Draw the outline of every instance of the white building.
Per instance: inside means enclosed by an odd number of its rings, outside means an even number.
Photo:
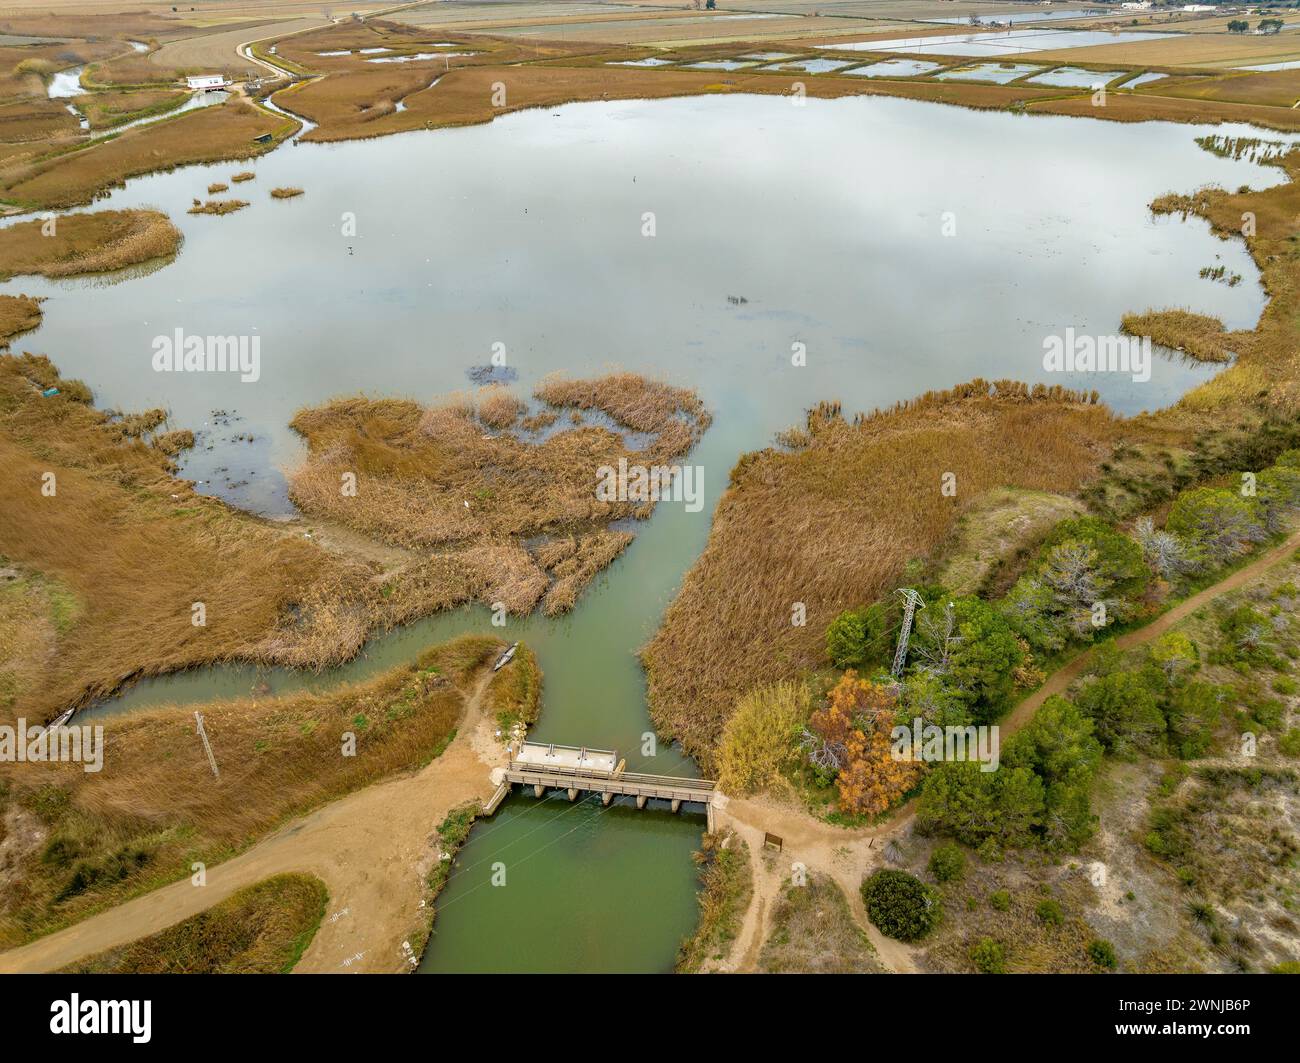
[[[186,78],[188,87],[193,91],[206,91],[226,88],[230,84],[223,75],[212,75],[190,76]]]

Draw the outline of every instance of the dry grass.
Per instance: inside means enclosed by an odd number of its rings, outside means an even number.
[[[1170,416],[1185,412],[1201,415],[1246,407],[1280,416],[1293,416],[1300,407],[1300,350],[1295,341],[1300,313],[1300,252],[1297,248],[1294,219],[1300,215],[1300,151],[1295,150],[1279,161],[1290,180],[1262,191],[1230,193],[1220,189],[1204,189],[1191,196],[1167,197],[1153,205],[1156,209],[1189,211],[1207,218],[1218,235],[1225,239],[1241,239],[1242,216],[1248,213],[1255,218],[1255,233],[1244,240],[1263,276],[1263,284],[1270,298],[1255,329],[1223,334],[1223,343],[1238,355],[1233,365],[1183,398]]]
[[[209,195],[213,195],[225,192],[229,190],[229,185],[224,183],[217,182],[208,185],[207,192]]]
[[[0,295],[0,345],[7,346],[7,342],[14,337],[35,328],[41,323],[42,315],[39,299],[22,295]]]
[[[112,271],[173,256],[182,242],[181,233],[163,213],[153,210],[136,209],[72,214],[57,218],[52,235],[44,235],[46,223],[39,220],[15,224],[0,230],[0,276],[4,279],[25,274],[61,277]]]
[[[234,183],[241,183],[253,180],[256,176],[255,172],[249,171],[243,171],[232,175],[231,180]]]
[[[741,928],[753,891],[753,873],[748,845],[740,836],[730,831],[717,834],[704,834],[700,850],[694,854],[699,870],[700,888],[697,897],[699,920],[695,933],[681,943],[675,968],[677,973],[700,973],[725,958]]]
[[[0,492],[8,499],[0,514],[0,554],[26,578],[63,588],[70,605],[61,612],[72,619],[57,631],[40,622],[29,631],[33,650],[45,663],[40,683],[27,686],[11,703],[30,718],[42,718],[107,695],[132,678],[235,659],[319,669],[354,655],[370,632],[468,601],[485,591],[488,575],[465,560],[437,556],[416,558],[396,572],[385,572],[377,562],[349,560],[329,553],[293,532],[240,515],[171,478],[169,453],[184,440],[165,430],[162,411],[124,418],[90,409],[90,391],[76,381],[62,380],[47,359],[0,357]],[[206,627],[191,624],[191,603],[206,603]],[[55,475],[56,496],[41,495],[44,473]],[[45,400],[39,390],[58,386],[61,394]]]
[[[274,876],[237,892],[210,909],[161,932],[120,947],[90,956],[64,969],[63,973],[92,974],[271,974],[290,972],[310,943],[325,914],[328,892],[323,882],[311,875],[293,873]]]
[[[752,686],[791,677],[822,661],[825,628],[839,611],[873,601],[891,588],[911,558],[926,559],[949,533],[955,520],[990,489],[1006,486],[1069,494],[1092,476],[1116,437],[1116,421],[1110,411],[1072,394],[978,381],[848,423],[834,405],[810,415],[806,445],[794,451],[767,450],[743,456],[717,509],[709,542],[666,614],[662,628],[643,653],[653,717],[661,732],[681,740],[686,750],[712,769],[718,739],[738,697]],[[957,497],[941,495],[942,476],[949,471],[957,476]],[[806,605],[807,626],[791,625],[791,609],[797,601]]]
[[[194,204],[186,213],[195,214],[226,215],[242,209],[249,205],[248,201],[236,200],[209,200],[202,203],[195,199]]]
[[[191,714],[167,706],[104,719],[105,771],[87,774],[76,764],[3,766],[5,817],[35,816],[40,824],[39,838],[11,865],[0,911],[0,942],[9,945],[66,924],[186,874],[194,859],[211,865],[247,847],[279,824],[395,773],[421,768],[447,746],[463,710],[465,699],[481,670],[503,647],[492,637],[466,636],[421,654],[415,661],[368,681],[323,693],[301,692],[274,698],[247,698],[204,705],[204,727],[221,774],[213,777]],[[355,735],[355,755],[342,755],[347,734]]]
[[[786,974],[849,974],[880,973],[881,969],[867,935],[855,922],[847,900],[834,880],[820,872],[809,871],[806,885],[796,885],[787,881],[773,908],[771,926],[759,957],[759,968],[763,973]]]
[[[571,610],[586,585],[614,560],[633,542],[634,536],[631,532],[603,530],[589,534],[551,541],[539,549],[538,560],[551,574],[554,580],[543,601],[543,610],[549,617]]]
[[[493,384],[480,389],[476,398],[477,412],[478,419],[486,426],[500,430],[512,427],[527,409],[527,404],[511,393],[505,385]]]
[[[1222,322],[1216,318],[1182,309],[1150,310],[1142,314],[1130,313],[1123,315],[1121,330],[1133,336],[1150,337],[1153,343],[1181,352],[1198,361],[1219,363],[1230,361],[1231,355],[1224,344],[1225,332]]]
[[[1009,860],[1005,866],[989,865],[971,857],[963,880],[942,886],[945,916],[927,945],[926,967],[936,972],[977,973],[970,951],[979,942],[988,938],[1002,947],[1006,970],[1011,973],[1094,973],[1098,970],[1086,952],[1089,941],[1098,936],[1085,921],[1084,914],[1096,896],[1083,870],[1025,867]],[[1061,911],[1059,923],[1039,916],[1039,905],[1046,900],[1054,901]],[[990,903],[991,895],[1004,894],[1005,901]]]
[[[304,510],[338,520],[384,541],[419,547],[501,541],[536,535],[570,535],[619,518],[648,515],[650,504],[597,500],[595,490],[600,466],[616,466],[619,458],[650,464],[680,456],[691,446],[709,419],[691,393],[621,373],[594,381],[547,381],[536,392],[543,401],[585,406],[607,414],[620,426],[655,433],[645,450],[630,450],[617,430],[591,425],[558,432],[537,443],[525,442],[511,433],[485,433],[484,407],[462,397],[428,408],[407,400],[344,399],[297,413],[291,425],[308,440],[308,462],[291,477],[292,495]],[[499,422],[502,403],[511,401],[494,390],[486,406],[487,417]],[[356,477],[355,497],[340,490],[348,473]]]
[[[171,88],[113,92],[96,92],[77,97],[73,104],[88,120],[92,129],[101,130],[145,118],[160,116],[178,107],[188,99],[187,91]]]
[[[271,189],[270,194],[273,198],[280,199],[288,199],[303,195],[304,189],[293,187],[278,187]]]
[[[297,125],[234,97],[222,105],[196,109],[166,120],[126,130],[78,149],[8,162],[0,170],[0,194],[5,200],[29,207],[70,207],[89,203],[96,195],[123,184],[132,177],[189,164],[248,158],[270,150]],[[275,138],[268,144],[255,143],[255,137],[270,133]]]

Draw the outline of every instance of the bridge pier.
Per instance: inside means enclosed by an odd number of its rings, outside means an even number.
[[[545,787],[540,784],[535,784],[533,788],[534,794],[536,798],[541,798],[545,791]]]
[[[567,793],[569,802],[574,802],[578,796],[579,790],[576,788],[568,788]]]
[[[610,804],[614,795],[612,791],[605,791],[602,795],[602,806],[608,807]]]
[[[636,798],[636,806],[638,810],[644,809],[648,798],[644,795],[638,795]]]
[[[682,803],[680,799],[673,798],[671,802],[671,812],[675,813],[679,812]]]

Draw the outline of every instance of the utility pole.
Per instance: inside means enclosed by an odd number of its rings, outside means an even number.
[[[205,731],[200,713],[196,711],[195,714],[197,726],[197,732],[200,737],[214,776],[219,778],[219,771]]]
[[[891,675],[896,679],[900,677],[905,663],[912,624],[915,613],[918,608],[924,608],[925,604],[919,593],[911,588],[903,588],[898,591],[904,596],[905,604],[904,613],[895,656],[891,670]]]

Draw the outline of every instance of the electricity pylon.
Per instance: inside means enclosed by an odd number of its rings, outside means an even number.
[[[925,604],[919,593],[911,588],[900,588],[899,593],[903,595],[905,600],[905,608],[896,651],[890,674],[896,679],[901,675],[905,663],[914,615],[918,608],[924,608]]]

